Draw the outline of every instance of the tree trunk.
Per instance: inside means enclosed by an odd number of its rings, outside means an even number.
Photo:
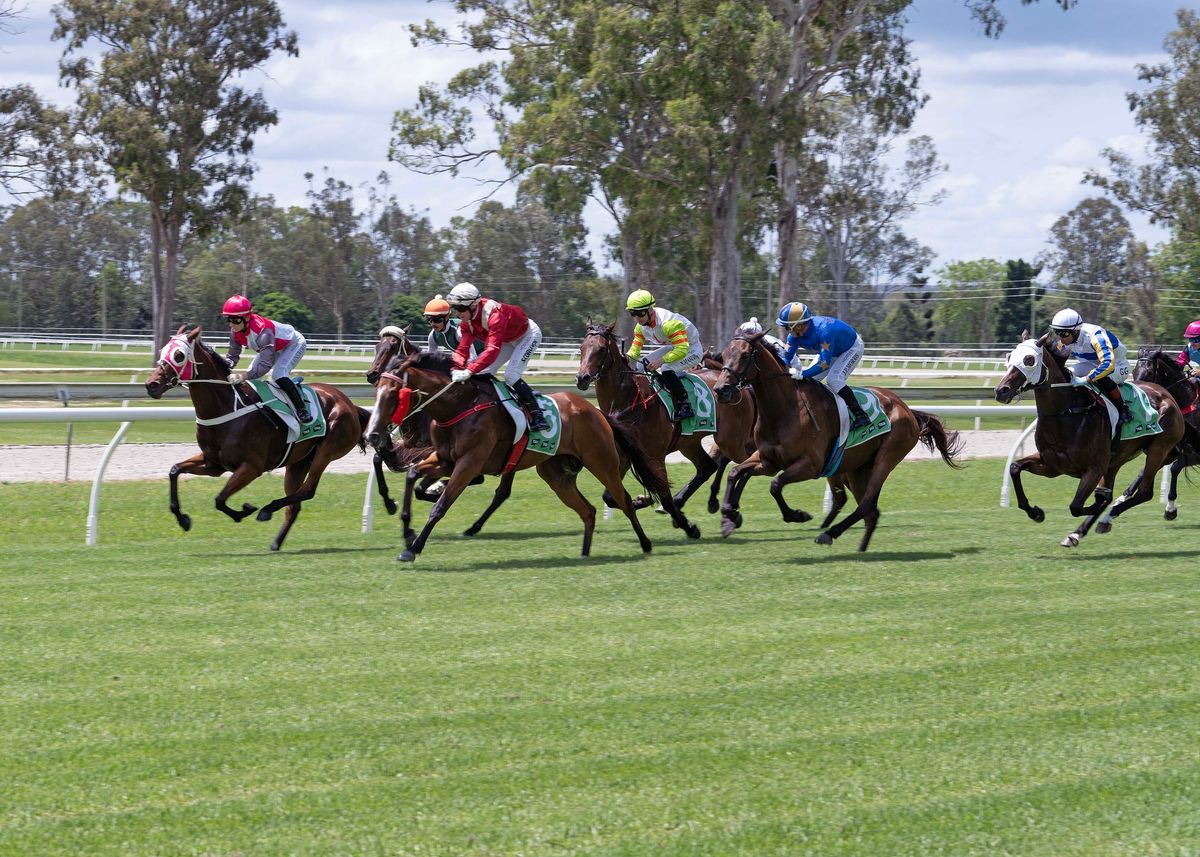
[[[723,347],[741,321],[740,261],[737,244],[740,175],[735,167],[722,180],[715,193],[710,195],[710,215],[712,226],[712,244],[710,251],[708,310],[703,316],[704,322],[700,329],[706,348],[717,349]]]
[[[788,154],[784,145],[779,143],[775,145],[777,178],[780,194],[777,214],[778,264],[779,282],[778,293],[770,310],[772,318],[777,308],[794,299],[793,296],[799,294],[800,281],[797,244],[798,212],[798,192],[797,169],[795,158]]]

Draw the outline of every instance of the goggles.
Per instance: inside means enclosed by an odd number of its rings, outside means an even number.
[[[242,316],[225,316],[224,319],[227,323],[244,323],[246,319]]]
[[[1067,329],[1054,329],[1055,335],[1059,338],[1065,338],[1071,335],[1076,332],[1076,328],[1071,328]]]
[[[430,323],[446,322],[449,317],[445,314],[425,314],[424,319]]]
[[[632,309],[628,311],[632,317],[636,317],[649,314],[652,312],[652,308],[643,308],[639,309]]]
[[[452,303],[450,306],[451,310],[455,312],[462,312],[471,310],[473,308],[472,304],[456,304]]]
[[[1187,340],[1191,345],[1195,345],[1200,346],[1200,336],[1195,336],[1197,337],[1192,337]]]

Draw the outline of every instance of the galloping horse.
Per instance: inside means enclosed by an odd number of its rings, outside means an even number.
[[[1200,438],[1196,434],[1200,429],[1200,386],[1195,379],[1185,374],[1181,366],[1159,347],[1148,347],[1140,350],[1133,374],[1134,379],[1158,384],[1169,392],[1179,406],[1187,424],[1186,434],[1193,436],[1193,442],[1187,445],[1170,465],[1170,480],[1168,500],[1164,513],[1165,520],[1175,520],[1178,513],[1176,505],[1178,476],[1185,467],[1200,464],[1200,458],[1193,450]]]
[[[710,432],[682,435],[666,407],[652,389],[648,377],[637,370],[623,353],[614,333],[614,325],[588,323],[580,348],[580,365],[575,384],[583,391],[595,380],[598,405],[602,410],[615,416],[637,433],[641,443],[650,455],[662,459],[677,449],[696,467],[696,474],[673,498],[680,512],[690,496],[716,473],[708,505],[710,513],[718,511],[717,495],[721,475],[729,461],[743,461],[753,449],[752,434],[757,412],[752,396],[744,396],[733,402],[718,403],[715,439],[718,451],[716,461],[701,442]],[[716,384],[717,374],[709,369],[695,374],[711,388]]]
[[[389,515],[396,514],[397,505],[389,493],[384,472],[385,466],[393,472],[405,472],[405,486],[400,510],[403,536],[407,545],[411,545],[417,535],[411,525],[413,496],[427,502],[436,502],[439,493],[429,490],[446,476],[435,454],[430,434],[432,418],[426,410],[401,419],[396,429],[397,437],[391,447],[375,450],[373,465],[378,489]],[[381,331],[373,361],[366,374],[368,382],[375,386],[384,372],[394,369],[405,358],[421,350],[407,335],[407,328],[388,326]],[[491,506],[462,534],[469,537],[479,533],[490,516],[504,501],[510,493],[510,487],[496,490]],[[501,476],[501,481],[511,485],[512,473]],[[481,484],[485,479],[481,474],[471,484]]]
[[[449,374],[454,365],[448,355],[419,352],[404,359],[393,372],[384,373],[377,384],[376,407],[367,429],[367,440],[377,449],[389,441],[386,429],[387,414],[394,413],[401,388],[411,388],[420,401],[416,407],[429,411],[436,421],[431,434],[439,461],[451,470],[449,482],[433,506],[422,532],[397,558],[411,562],[421,552],[434,527],[474,478],[483,473],[500,474],[511,460],[515,432],[513,422],[502,406],[489,376],[478,377],[461,384],[451,382]],[[633,435],[575,393],[557,393],[550,397],[557,403],[560,428],[559,448],[553,456],[523,448],[509,472],[534,466],[564,504],[573,509],[584,523],[582,555],[588,556],[595,524],[595,508],[583,497],[576,484],[576,474],[585,467],[603,484],[613,503],[628,517],[644,553],[652,548],[638,520],[632,499],[622,485],[623,458],[631,464],[638,479],[669,508],[674,508],[664,466],[646,455]],[[497,494],[508,491],[510,480],[502,482]]]
[[[1177,404],[1161,386],[1146,382],[1137,382],[1158,414],[1161,433],[1114,441],[1108,411],[1099,396],[1086,387],[1073,385],[1065,366],[1067,352],[1054,347],[1047,334],[1037,339],[1023,339],[1007,357],[1008,370],[993,392],[997,400],[1005,405],[1026,389],[1034,389],[1038,420],[1034,436],[1037,452],[1014,462],[1009,469],[1019,508],[1034,522],[1044,521],[1044,510],[1028,503],[1021,481],[1022,472],[1053,478],[1064,474],[1080,479],[1070,507],[1071,515],[1086,519],[1059,544],[1065,547],[1076,547],[1100,514],[1108,510],[1099,530],[1106,531],[1112,518],[1152,498],[1154,474],[1176,455],[1174,448],[1184,436],[1184,419]],[[1143,473],[1117,501],[1112,503],[1113,489],[1119,468],[1142,452],[1147,456]],[[1086,499],[1094,491],[1094,503],[1085,506]]]
[[[750,476],[780,474],[771,481],[770,491],[787,521],[806,521],[812,516],[787,506],[782,494],[786,484],[831,475],[835,503],[822,524],[816,543],[828,545],[859,520],[864,520],[864,532],[857,550],[865,552],[879,519],[878,498],[886,478],[918,441],[939,452],[946,463],[957,468],[961,442],[956,432],[948,431],[935,415],[910,409],[896,394],[880,388],[870,388],[890,421],[892,430],[849,448],[831,474],[825,472],[839,435],[839,412],[833,395],[817,380],[794,381],[771,348],[762,343],[763,333],[737,333],[722,355],[721,383],[715,391],[723,401],[731,401],[739,390],[751,385],[761,412],[754,434],[757,450],[729,472],[722,510],[722,535],[728,536],[743,522],[737,504]],[[857,500],[857,507],[842,521],[833,523],[846,501],[846,485]]]
[[[285,496],[272,501],[258,511],[257,520],[268,521],[274,512],[285,507],[284,522],[269,549],[278,551],[297,516],[302,502],[313,497],[322,474],[331,462],[344,456],[356,446],[365,451],[362,434],[371,414],[355,405],[343,392],[327,384],[310,385],[317,395],[328,427],[325,436],[288,444],[288,429],[260,403],[250,384],[231,385],[228,380],[229,369],[224,359],[202,341],[200,326],[185,333],[186,324],[167,342],[144,387],[154,400],[179,383],[186,383],[197,417],[197,441],[202,452],[170,468],[170,509],[185,532],[191,529],[191,517],[181,512],[178,494],[179,474],[201,474],[215,477],[232,470],[232,475],[216,497],[216,508],[238,522],[257,509],[246,502],[239,511],[227,506],[228,498],[270,469],[285,466]]]

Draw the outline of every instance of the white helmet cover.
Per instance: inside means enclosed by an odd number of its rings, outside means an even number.
[[[447,301],[453,304],[472,304],[480,298],[480,292],[474,285],[468,282],[461,282],[453,287],[447,296]]]
[[[1055,329],[1069,330],[1080,326],[1084,322],[1078,312],[1071,308],[1064,308],[1055,314],[1051,322],[1051,327]]]

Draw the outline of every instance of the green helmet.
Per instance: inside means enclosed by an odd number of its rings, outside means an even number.
[[[654,308],[655,304],[655,300],[653,296],[649,291],[640,289],[631,293],[628,297],[626,307],[627,311],[640,310]]]

